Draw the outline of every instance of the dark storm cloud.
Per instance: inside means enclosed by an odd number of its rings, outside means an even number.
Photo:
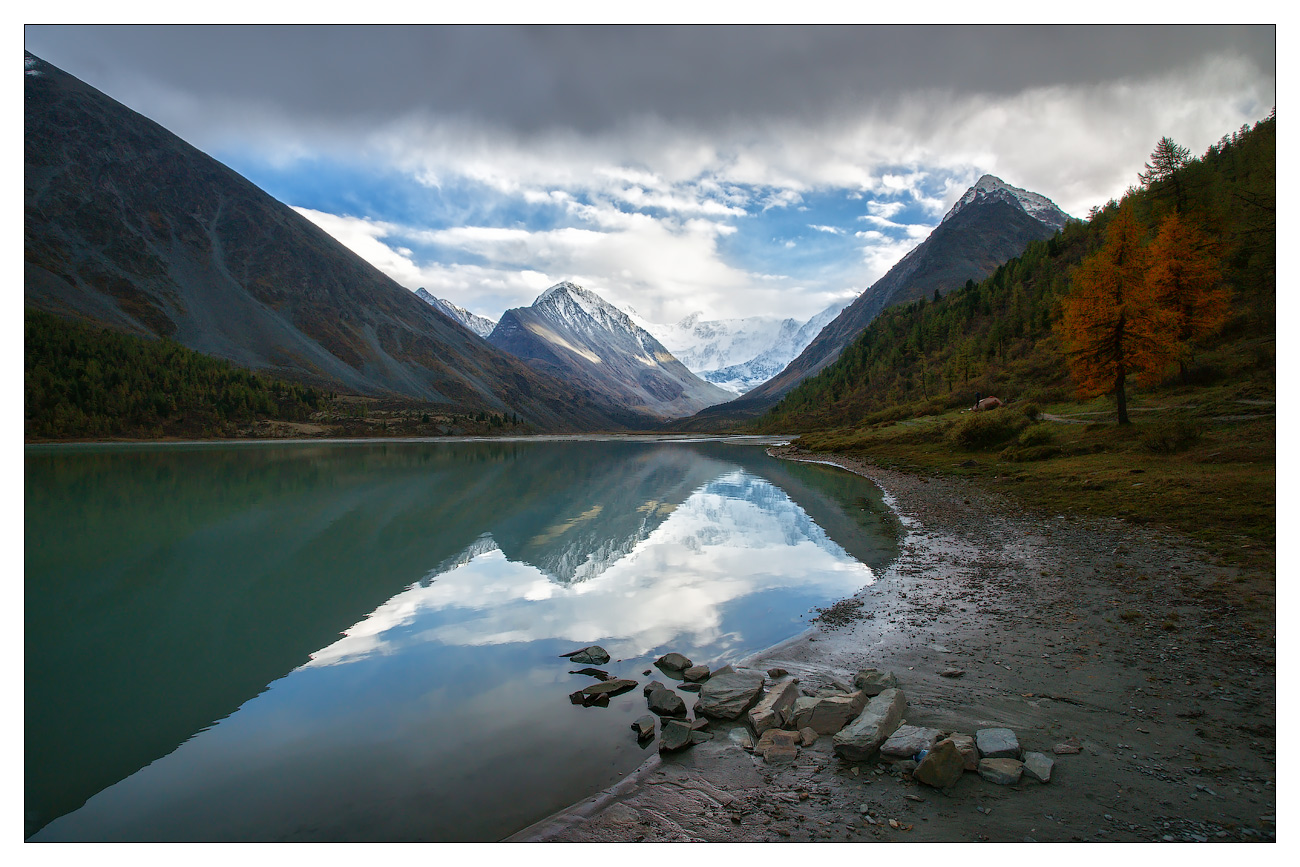
[[[1211,53],[1231,52],[1248,59],[1270,76],[1274,65],[1274,27],[1219,26],[705,27],[322,26],[28,26],[27,49],[128,103],[146,83],[162,84],[195,98],[268,103],[287,114],[329,122],[376,121],[414,111],[476,118],[524,132],[560,125],[586,133],[608,129],[626,117],[647,115],[699,127],[738,117],[813,119],[921,88],[1004,96],[1030,86],[1077,85],[1143,76],[1195,63]]]

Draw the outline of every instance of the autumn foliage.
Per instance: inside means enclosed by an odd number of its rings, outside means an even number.
[[[1102,248],[1082,261],[1072,279],[1072,292],[1064,299],[1057,331],[1067,354],[1071,373],[1081,397],[1115,395],[1119,423],[1128,423],[1125,381],[1134,372],[1143,384],[1157,383],[1175,360],[1185,364],[1196,341],[1219,330],[1228,317],[1228,291],[1221,286],[1218,260],[1207,237],[1173,211],[1163,220],[1154,240],[1147,244],[1144,230],[1129,207],[1124,207],[1110,220]]]

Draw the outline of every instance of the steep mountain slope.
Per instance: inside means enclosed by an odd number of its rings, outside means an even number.
[[[445,299],[441,299],[434,296],[422,287],[415,291],[416,296],[447,316],[483,338],[487,337],[496,325],[494,321],[477,315]]]
[[[761,353],[741,363],[700,374],[704,379],[740,394],[747,393],[777,375],[810,344],[828,323],[832,321],[842,308],[837,304],[817,314],[791,334],[784,327],[775,342]]]
[[[1012,187],[987,174],[963,195],[930,235],[829,323],[796,359],[779,374],[724,407],[708,409],[690,423],[691,427],[707,427],[717,423],[756,417],[778,401],[798,383],[834,361],[846,345],[886,307],[953,291],[971,280],[982,280],[1001,264],[1021,253],[1031,241],[1049,238],[1070,218],[1041,196]]]
[[[574,385],[577,392],[593,400],[603,400],[664,420],[685,417],[704,407],[730,399],[731,394],[696,377],[644,329],[635,324],[628,315],[591,292],[566,281],[547,289],[530,307],[507,309],[488,338],[488,342]]]
[[[631,418],[593,400],[573,397],[562,383],[536,373],[438,313],[282,203],[169,132],[75,78],[29,54],[25,57],[25,303],[62,316],[94,321],[143,336],[167,336],[192,349],[272,374],[332,389],[375,395],[398,395],[465,408],[516,412],[544,429],[616,428]]]

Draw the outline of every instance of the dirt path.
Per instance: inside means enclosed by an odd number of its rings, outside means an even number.
[[[1051,754],[1057,743],[1074,742],[1082,748],[1076,755],[1056,755],[1052,782],[997,786],[968,771],[952,789],[941,792],[905,778],[881,763],[844,763],[833,754],[829,736],[802,751],[793,765],[768,765],[736,744],[740,726],[714,726],[715,739],[680,754],[651,760],[623,784],[515,835],[515,840],[917,841],[1263,841],[1275,839],[1275,613],[1271,596],[1250,611],[1226,603],[1210,585],[1238,581],[1271,589],[1272,579],[1216,566],[1156,531],[1115,520],[1033,516],[970,482],[909,476],[834,456],[807,454],[788,447],[772,451],[785,458],[833,462],[877,481],[908,528],[903,553],[869,588],[808,633],[747,663],[756,668],[783,667],[812,687],[870,666],[895,671],[908,700],[907,723],[963,732],[997,725],[1014,729],[1023,748]],[[952,668],[965,670],[957,679],[938,675]]]

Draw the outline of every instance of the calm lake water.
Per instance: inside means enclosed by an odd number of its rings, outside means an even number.
[[[776,461],[752,444],[580,440],[505,442],[263,443],[151,446],[29,447],[25,453],[25,809],[32,840],[331,841],[498,840],[618,780],[648,757],[629,727],[647,708],[639,687],[599,709],[572,705],[567,694],[593,682],[558,655],[596,642],[614,657],[602,669],[640,681],[654,659],[673,650],[716,668],[801,633],[813,608],[855,592],[896,552],[895,524],[872,483],[836,468]]]

